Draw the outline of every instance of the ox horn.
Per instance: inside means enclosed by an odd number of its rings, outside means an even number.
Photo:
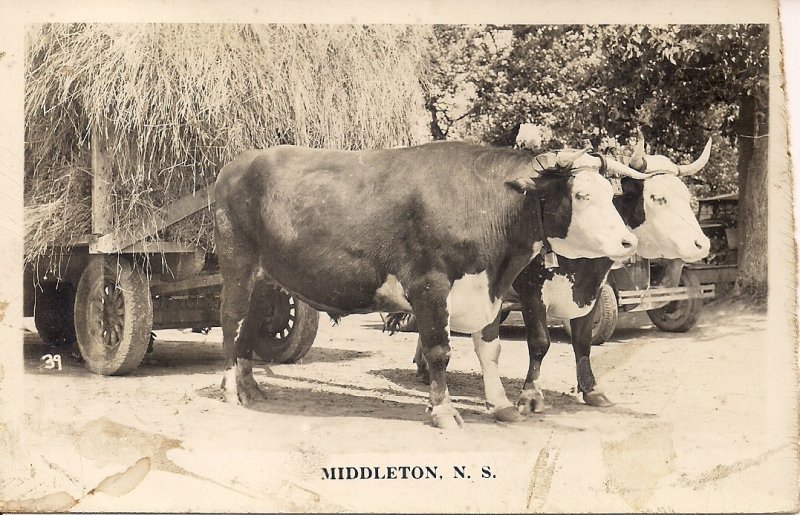
[[[712,143],[712,139],[709,138],[701,155],[697,160],[692,163],[685,165],[678,165],[678,176],[689,176],[693,175],[703,168],[708,162],[710,155]]]
[[[572,166],[577,168],[584,167],[592,167],[600,170],[604,160],[607,171],[614,175],[625,176],[637,179],[645,179],[651,176],[648,174],[639,172],[615,160],[608,157],[602,158],[591,155],[585,155],[585,151],[582,151],[582,155],[577,156],[572,163]]]
[[[637,141],[634,147],[634,152],[630,159],[629,166],[634,169],[638,171],[642,171],[646,164],[644,160],[645,150],[645,145],[643,133],[637,127]]]
[[[635,179],[643,180],[651,177],[651,175],[637,171],[630,167],[611,159],[606,158],[606,165],[609,172],[621,176],[626,176]]]
[[[570,151],[572,150],[559,151],[557,154],[557,162],[558,166],[566,168],[570,167],[580,158],[587,153],[589,149],[580,149],[582,150]]]

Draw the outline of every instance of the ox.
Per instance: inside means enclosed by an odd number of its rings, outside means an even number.
[[[542,361],[551,345],[545,317],[549,314],[556,318],[571,319],[572,343],[576,361],[578,389],[587,405],[606,406],[611,404],[605,395],[597,388],[590,362],[591,335],[594,306],[601,286],[612,266],[612,260],[605,258],[592,259],[559,259],[559,268],[548,269],[540,258],[535,260],[520,273],[512,285],[520,296],[527,334],[530,362],[523,390],[517,404],[522,413],[541,412],[545,406],[543,394],[535,383],[539,377]],[[644,139],[640,134],[629,166],[647,175],[643,181],[623,176],[621,180],[623,194],[614,198],[614,203],[626,224],[637,235],[639,243],[637,253],[647,258],[668,258],[691,262],[706,257],[711,243],[702,231],[690,205],[690,192],[679,177],[695,174],[709,161],[711,140],[707,143],[701,156],[691,164],[677,165],[662,155],[644,155]],[[680,273],[681,262],[677,261],[672,273]]]
[[[435,426],[444,428],[464,424],[450,401],[444,374],[450,356],[449,326],[475,334],[497,319],[502,295],[540,247],[544,235],[557,253],[571,257],[629,256],[635,251],[636,241],[613,206],[611,184],[598,173],[605,161],[582,151],[549,152],[536,157],[524,151],[484,147],[457,142],[442,142],[407,148],[363,151],[322,150],[285,146],[244,152],[220,171],[215,190],[215,236],[223,282],[221,317],[225,362],[223,389],[226,401],[246,404],[265,399],[252,374],[253,343],[264,308],[261,292],[274,282],[314,307],[336,318],[348,314],[380,311],[413,312],[417,318],[423,352],[430,369],[430,415]],[[617,173],[638,173],[615,161],[608,161],[607,168]]]
[[[598,389],[590,366],[591,333],[594,307],[601,287],[613,265],[613,260],[608,258],[578,259],[559,257],[557,267],[546,266],[544,256],[538,255],[515,279],[513,286],[519,295],[526,328],[530,361],[528,373],[517,406],[521,413],[544,411],[544,396],[535,382],[539,377],[542,362],[550,346],[549,332],[546,323],[547,314],[555,318],[571,319],[572,341],[577,366],[578,388],[587,404],[597,406],[611,405],[606,396]],[[614,198],[614,203],[626,224],[638,236],[640,254],[647,258],[668,258],[690,262],[701,259],[708,254],[710,243],[702,231],[690,206],[690,192],[679,178],[697,173],[708,161],[711,148],[710,139],[699,159],[689,165],[677,165],[664,156],[644,154],[644,140],[640,132],[638,140],[629,164],[641,174],[625,174],[620,178],[622,194]],[[486,405],[490,410],[511,405],[501,385],[497,365],[500,349],[495,345],[491,354],[486,351],[489,345],[484,339],[498,337],[499,319],[491,327],[472,337],[482,367]],[[427,367],[418,343],[415,361],[424,382],[429,382]],[[680,262],[671,267],[671,273],[680,273]],[[509,413],[504,413],[507,421],[519,420]]]

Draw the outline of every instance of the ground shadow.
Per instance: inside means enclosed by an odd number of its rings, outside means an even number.
[[[362,417],[378,419],[408,420],[412,421],[429,422],[429,417],[425,412],[426,399],[407,394],[408,402],[401,402],[380,398],[376,390],[376,396],[371,396],[323,391],[298,385],[297,386],[262,385],[268,397],[266,401],[254,403],[247,406],[251,410],[274,414],[285,415],[324,417]],[[483,409],[477,407],[471,408],[467,407],[459,410],[464,420],[472,423],[489,422]],[[215,386],[198,390],[198,395],[222,401],[222,390]],[[401,392],[392,391],[393,395],[404,396]],[[339,385],[349,389],[349,386]]]
[[[447,382],[451,397],[457,400],[464,397],[483,399],[483,383],[481,375],[477,373],[469,373],[454,371],[447,371]],[[371,370],[370,373],[388,380],[400,387],[425,393],[429,391],[427,387],[413,369],[391,369]],[[561,411],[576,411],[587,407],[570,395],[549,390],[544,391],[550,405]],[[524,380],[504,377],[500,378],[510,399],[514,400],[516,395],[521,391]]]
[[[134,376],[154,376],[196,373],[220,373],[224,364],[224,356],[221,344],[204,340],[182,341],[167,341],[155,339],[153,350],[145,355],[139,367],[129,375]],[[23,351],[26,372],[36,374],[52,373],[51,369],[45,369],[46,361],[43,356],[60,356],[61,368],[60,373],[75,374],[90,373],[80,358],[76,345],[55,346],[47,344],[35,333],[25,333]],[[297,363],[304,364],[330,362],[340,362],[369,357],[374,352],[327,348],[312,348],[306,356]],[[258,365],[267,364],[256,357],[253,361]]]
[[[305,356],[297,363],[304,364],[317,363],[340,362],[369,357],[373,355],[374,351],[361,351],[344,349],[326,348],[322,348],[312,347],[306,356]]]
[[[26,373],[47,375],[52,373],[67,374],[77,374],[88,373],[82,362],[77,356],[77,350],[71,345],[52,345],[44,343],[36,333],[24,333],[23,348],[24,369]]]
[[[608,413],[633,416],[639,418],[648,418],[654,415],[639,412],[618,406],[612,406],[604,408],[588,406],[576,397],[573,392],[562,392],[546,389],[542,389],[548,407],[545,413],[532,415],[532,417],[545,416],[549,413],[572,413],[586,411],[594,411],[600,413]],[[460,397],[483,398],[483,384],[481,375],[477,373],[467,373],[455,371],[447,371],[447,378],[448,388],[453,399],[463,401]],[[403,388],[424,393],[428,393],[428,385],[425,385],[413,369],[395,369],[370,370],[369,373],[388,380]],[[500,377],[510,400],[515,402],[523,385],[523,379]]]
[[[414,372],[395,369],[371,371],[375,375],[385,378],[412,392],[391,388],[370,388],[361,386],[340,384],[313,379],[274,375],[273,377],[288,381],[297,380],[297,385],[276,385],[259,381],[267,396],[267,400],[249,405],[248,409],[270,414],[319,417],[361,417],[377,419],[415,421],[431,423],[425,409],[427,402],[427,386],[418,384]],[[604,414],[631,416],[638,418],[649,417],[650,415],[612,407],[603,409],[587,406],[568,393],[545,390],[548,406],[544,413],[531,414],[517,426],[532,424],[543,425],[561,431],[579,432],[585,429],[568,425],[551,418],[550,415],[586,411],[594,411],[600,416]],[[467,424],[497,424],[496,420],[477,399],[465,397],[481,393],[482,383],[478,374],[454,373],[454,378],[459,388],[458,395],[453,391],[452,397]],[[222,390],[216,385],[197,390],[198,395],[222,402]],[[351,392],[324,391],[325,386],[334,386]],[[395,399],[388,399],[385,394],[391,394]],[[516,382],[508,379],[509,384]],[[400,402],[397,398],[406,399]]]

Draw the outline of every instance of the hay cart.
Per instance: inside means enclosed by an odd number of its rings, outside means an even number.
[[[92,178],[91,233],[76,240],[53,246],[48,254],[26,267],[24,277],[24,316],[34,316],[35,325],[42,339],[50,344],[70,344],[75,341],[86,366],[95,373],[106,375],[122,375],[134,371],[151,347],[154,329],[207,328],[220,325],[219,314],[222,280],[213,256],[198,248],[160,240],[156,237],[163,229],[201,210],[209,209],[213,201],[213,186],[176,200],[162,209],[159,217],[134,232],[114,231],[112,207],[110,200],[110,165],[97,137],[92,134]],[[269,362],[291,363],[303,357],[312,345],[317,331],[319,315],[316,311],[276,286],[272,293],[272,301],[260,324],[260,338],[255,350],[259,357]]]
[[[704,300],[715,297],[715,285],[706,283],[693,267],[678,259],[647,259],[635,255],[613,267],[601,289],[596,305],[593,309],[592,344],[599,345],[611,338],[617,326],[619,313],[645,311],[656,327],[665,332],[686,332],[694,326],[702,309]],[[518,297],[513,293],[503,301],[501,319],[507,316],[509,311],[521,309]],[[568,321],[562,321],[566,333],[571,333]]]

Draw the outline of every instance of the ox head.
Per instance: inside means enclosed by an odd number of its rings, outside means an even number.
[[[638,173],[618,162],[586,154],[587,150],[577,151],[550,152],[536,156],[534,168],[540,172],[537,176],[513,179],[506,182],[515,191],[529,196],[535,201],[530,203],[535,227],[541,219],[541,228],[553,252],[568,258],[586,258],[609,257],[617,260],[631,255],[636,251],[637,239],[626,226],[613,204],[613,190],[610,183],[599,172],[604,169],[621,175]]]
[[[644,140],[639,131],[639,138],[629,163],[630,167],[647,175],[646,180],[623,180],[623,193],[621,211],[627,223],[639,240],[638,254],[646,258],[679,258],[688,262],[696,261],[708,255],[710,244],[709,240],[703,233],[690,205],[691,193],[679,177],[695,174],[707,164],[711,149],[710,138],[701,156],[695,162],[685,165],[677,165],[663,155],[645,155]]]

